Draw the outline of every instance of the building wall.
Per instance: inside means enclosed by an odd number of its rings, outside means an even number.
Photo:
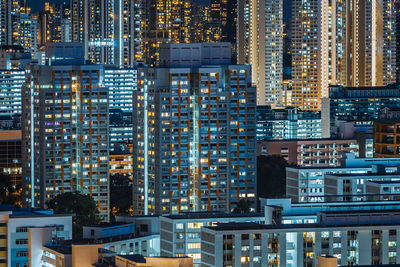
[[[21,92],[22,86],[25,80],[25,72],[22,70],[1,70],[0,73],[0,116],[5,116],[7,115],[12,116],[21,114]]]
[[[397,145],[400,141],[400,123],[393,121],[374,121],[374,139],[375,157],[397,157],[400,155],[400,151]]]
[[[250,0],[248,1],[242,1],[239,5],[238,22],[239,20],[237,50],[239,54],[239,64],[250,64],[252,68],[252,80],[257,88],[257,105],[262,105],[281,104],[283,95],[283,78],[282,74],[283,62],[283,1],[281,0],[270,1],[256,0]]]
[[[98,250],[103,247],[102,246],[101,244],[94,244],[90,245],[72,245],[72,267],[92,267],[94,262],[95,264],[98,260],[99,254]]]
[[[43,207],[48,200],[61,193],[75,191],[92,196],[97,203],[103,220],[108,220],[109,212],[109,146],[108,135],[109,131],[108,120],[108,96],[107,89],[102,86],[103,67],[92,65],[80,66],[33,66],[23,91],[23,149],[24,179],[25,187],[34,190],[27,190],[25,200],[27,206]],[[32,144],[32,138],[36,143]]]
[[[342,140],[316,139],[314,140],[304,140],[282,141],[264,141],[258,142],[258,155],[280,155],[290,163],[305,167],[308,166],[320,167],[325,166],[340,166],[342,157],[343,157],[344,153],[354,153],[358,156],[359,146],[357,140]]]
[[[201,258],[201,228],[203,227],[215,225],[217,223],[242,222],[263,222],[265,218],[263,217],[255,217],[245,216],[241,217],[237,216],[231,217],[219,217],[217,213],[215,218],[194,218],[176,219],[168,217],[160,217],[160,224],[161,228],[160,237],[161,256],[176,257],[187,256],[193,258],[193,262],[194,266],[200,266]]]
[[[28,228],[43,227],[60,227],[56,234],[54,235],[61,239],[72,239],[72,216],[59,216],[61,217],[53,216],[39,216],[29,217],[31,216],[16,218],[8,217],[8,215],[3,215],[1,219],[7,226],[6,242],[8,257],[7,255],[8,266],[14,266],[18,263],[21,265],[28,264],[29,254],[29,244],[36,244],[37,240],[29,240]]]
[[[138,81],[139,87],[134,96],[134,117],[133,136],[134,166],[139,166],[134,171],[134,208],[138,213],[161,214],[179,213],[186,211],[196,211],[213,210],[228,211],[234,208],[240,198],[248,198],[254,205],[255,193],[255,89],[250,86],[250,72],[248,67],[240,65],[210,66],[191,69],[187,68],[163,68],[138,70],[143,74]]]
[[[396,244],[399,236],[399,229],[395,226],[368,226],[361,226],[339,227],[341,226],[327,227],[310,231],[305,229],[287,230],[289,229],[258,230],[214,231],[206,228],[202,230],[202,266],[216,266],[244,264],[255,266],[264,266],[268,265],[281,266],[312,266],[317,264],[316,256],[321,253],[331,255],[338,259],[338,264],[345,265],[355,265],[394,264],[399,262],[396,252],[398,248]]]

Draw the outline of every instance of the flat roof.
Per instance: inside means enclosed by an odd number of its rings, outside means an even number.
[[[262,142],[271,142],[275,143],[275,142],[279,143],[292,142],[305,142],[316,143],[320,143],[321,141],[340,142],[347,142],[352,141],[357,142],[357,140],[353,138],[349,139],[335,139],[325,138],[322,138],[318,139],[280,139],[278,140],[264,139],[256,141],[259,143]]]
[[[384,222],[380,222],[372,223],[368,222],[364,223],[359,221],[352,223],[341,223],[329,222],[321,223],[299,224],[286,224],[266,225],[254,223],[241,223],[237,222],[233,223],[227,223],[219,224],[215,226],[209,226],[203,227],[215,231],[231,231],[252,230],[263,230],[286,229],[315,229],[319,228],[342,227],[353,227],[357,226],[360,227],[383,226],[399,226],[399,222],[390,222],[386,223]]]
[[[369,172],[365,173],[354,173],[336,174],[328,174],[326,175],[332,176],[343,177],[360,176],[365,176],[369,177],[378,176],[380,177],[385,176],[398,176],[400,179],[400,174],[398,173],[374,173]]]
[[[83,226],[83,227],[100,228],[106,228],[119,226],[128,225],[133,225],[133,223],[131,222],[114,222],[110,223],[102,223],[94,225]]]
[[[398,184],[400,183],[400,179],[399,181],[394,181],[388,180],[390,181],[367,181],[369,182],[379,184]]]
[[[213,211],[211,212],[193,212],[183,213],[175,215],[171,215],[163,216],[164,217],[172,219],[199,219],[218,218],[229,218],[233,217],[237,218],[244,217],[264,217],[264,214],[260,213],[229,213],[223,212]]]

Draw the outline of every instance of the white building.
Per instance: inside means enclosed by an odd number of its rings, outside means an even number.
[[[261,214],[252,213],[246,214],[231,214],[220,212],[200,212],[198,213],[190,213],[160,217],[160,234],[161,256],[176,257],[188,256],[193,258],[194,266],[200,266],[201,258],[201,228],[204,227],[216,225],[217,223],[240,222],[264,222],[264,216]]]
[[[318,222],[314,224],[264,225],[253,223],[231,223],[212,226],[202,228],[201,238],[201,266],[284,266],[288,267],[303,266],[316,266],[317,256],[330,255],[336,257],[340,265],[359,265],[396,264],[400,263],[399,247],[400,235],[400,214],[399,210],[385,211],[369,211],[323,212],[319,214]]]
[[[397,172],[400,162],[400,158],[364,158],[356,159],[353,154],[347,154],[341,167],[286,167],[286,190],[287,196],[291,198],[294,202],[320,202],[324,201],[325,189],[325,179],[327,175],[342,174],[349,174],[362,176],[364,174],[377,172],[378,168],[384,168],[386,173],[393,173]]]
[[[33,261],[40,260],[36,256],[36,252],[41,249],[42,245],[52,239],[66,240],[72,238],[72,215],[54,215],[50,210],[9,208],[9,206],[0,206],[0,266],[26,266]],[[40,266],[33,264],[32,266]]]

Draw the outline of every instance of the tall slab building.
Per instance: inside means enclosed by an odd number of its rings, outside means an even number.
[[[249,201],[251,208],[255,208],[256,168],[256,90],[251,84],[251,71],[248,65],[230,65],[230,43],[212,44],[173,44],[162,47],[160,55],[163,63],[160,68],[138,68],[138,90],[134,93],[133,106],[133,149],[134,153],[133,196],[134,212],[140,214],[176,214],[181,212],[214,210],[229,211],[235,208],[241,199]]]
[[[238,2],[238,16],[237,39],[238,64],[250,64],[252,67],[252,79],[257,88],[257,105],[263,105],[280,104],[283,88],[283,0],[277,0],[269,1],[263,0],[247,0]]]
[[[47,201],[61,193],[77,191],[91,196],[96,202],[103,220],[108,220],[109,212],[109,152],[108,135],[109,131],[108,120],[108,91],[103,85],[103,68],[99,65],[55,65],[53,66],[31,66],[28,71],[27,79],[22,91],[23,179],[26,195],[24,200],[27,206],[36,207],[45,207]]]
[[[292,10],[293,30],[292,34],[293,42],[293,105],[305,109],[317,110],[321,108],[321,98],[328,97],[328,86],[338,84],[345,86],[380,86],[394,82],[396,78],[396,45],[395,22],[396,9],[394,0],[373,0],[369,1],[353,0],[338,1],[294,0]]]

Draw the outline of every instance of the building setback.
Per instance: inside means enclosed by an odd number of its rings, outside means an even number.
[[[187,211],[231,211],[242,198],[250,201],[252,208],[255,203],[255,169],[256,151],[255,128],[255,89],[251,85],[250,67],[242,65],[202,65],[201,54],[207,52],[211,58],[219,53],[220,44],[183,44],[170,46],[184,51],[190,46],[197,47],[201,52],[197,61],[186,67],[174,67],[138,69],[138,89],[134,94],[133,114],[134,188],[134,209],[136,213],[153,214],[174,214]]]
[[[23,126],[23,180],[26,190],[25,205],[35,207],[44,207],[46,202],[60,193],[77,191],[92,196],[97,203],[103,220],[107,220],[109,215],[109,146],[108,135],[109,131],[108,120],[108,94],[107,89],[103,87],[103,68],[99,65],[59,65],[55,66],[30,66],[28,78],[22,92]]]

